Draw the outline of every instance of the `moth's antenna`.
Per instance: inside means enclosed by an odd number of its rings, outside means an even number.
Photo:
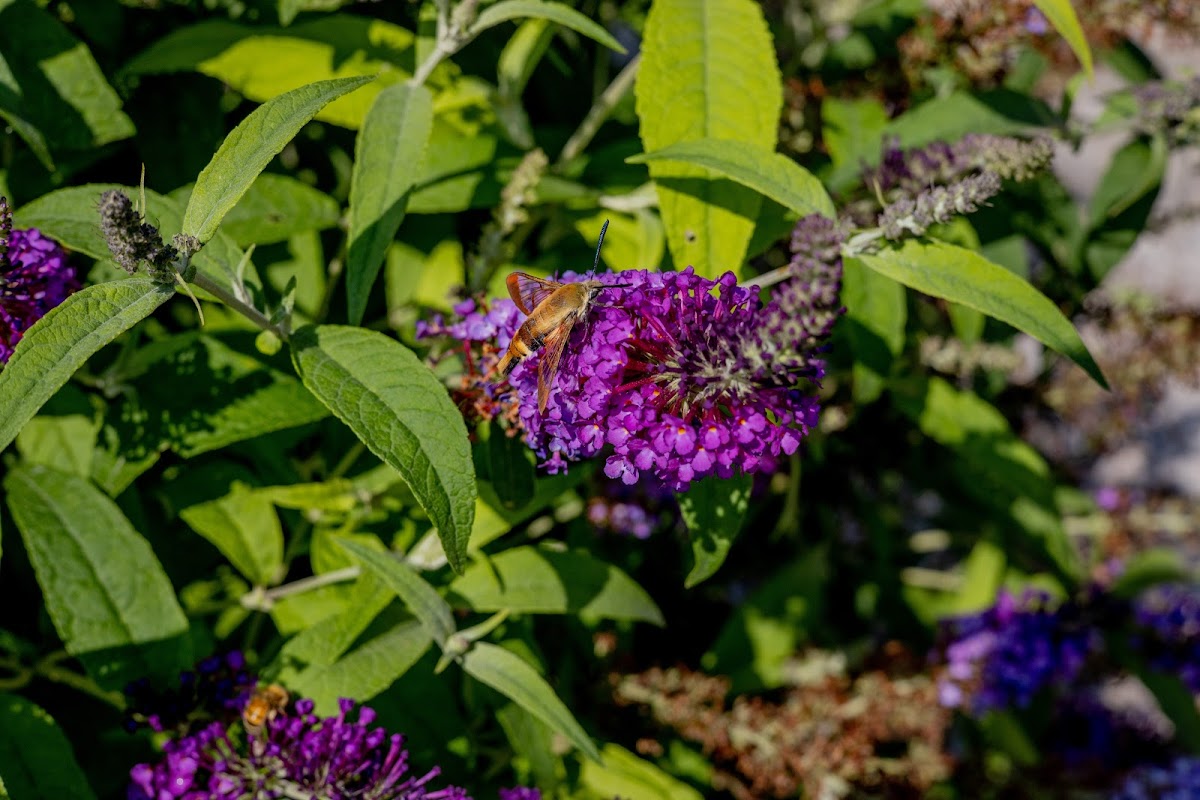
[[[599,257],[605,233],[609,224],[609,220],[607,218],[604,222],[599,235],[592,273],[594,274],[598,266]]]

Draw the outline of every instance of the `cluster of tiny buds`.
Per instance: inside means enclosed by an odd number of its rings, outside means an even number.
[[[1001,179],[995,172],[986,171],[958,180],[945,186],[935,186],[920,193],[914,198],[902,198],[887,206],[879,216],[878,225],[887,239],[896,240],[910,236],[923,236],[932,225],[948,222],[956,216],[973,213],[990,198],[998,194],[1001,188]]]
[[[8,265],[8,254],[9,242],[12,231],[12,211],[6,197],[0,195],[0,272],[7,271]]]
[[[157,227],[145,221],[144,216],[137,211],[129,197],[116,189],[101,194],[98,211],[101,219],[101,229],[114,260],[128,273],[135,274],[142,263],[147,264],[151,276],[159,280],[173,281],[181,256],[189,257],[200,249],[200,242],[190,235],[180,234],[174,237],[173,244],[165,244]]]

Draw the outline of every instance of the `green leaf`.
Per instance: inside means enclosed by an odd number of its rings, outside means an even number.
[[[468,35],[473,37],[485,30],[506,21],[529,17],[546,19],[567,27],[602,44],[619,53],[626,53],[625,48],[599,24],[565,4],[549,2],[545,0],[502,0],[485,8],[476,18],[468,30]]]
[[[1114,154],[1105,173],[1091,198],[1089,215],[1091,226],[1100,227],[1108,220],[1119,216],[1141,199],[1152,192],[1156,194],[1163,178],[1169,149],[1164,136],[1155,136],[1148,139],[1134,139]]]
[[[824,178],[834,192],[845,191],[855,184],[864,164],[878,163],[880,157],[883,132],[888,123],[888,112],[879,100],[869,96],[862,99],[829,97],[821,103],[822,138],[831,160],[830,171]]]
[[[433,101],[431,93],[425,87],[397,84],[381,91],[367,115],[357,140],[350,195],[350,233],[347,266],[347,297],[349,322],[356,325],[361,322],[371,288],[403,218],[411,191],[423,168],[423,162],[433,123]]]
[[[26,424],[16,438],[16,447],[26,463],[43,465],[65,472],[87,477],[91,472],[100,422],[95,408],[87,395],[69,383],[49,400],[40,413]]]
[[[342,326],[308,326],[296,332],[291,339],[293,362],[305,385],[378,456],[400,473],[436,527],[448,559],[454,570],[460,572],[474,519],[476,491],[474,469],[466,430],[460,413],[435,375],[406,347],[380,333]]]
[[[1197,708],[1194,694],[1188,688],[1179,677],[1159,672],[1143,664],[1138,664],[1134,668],[1137,676],[1154,695],[1163,712],[1170,720],[1173,725],[1175,738],[1188,751],[1195,752],[1200,749],[1200,712]]]
[[[1153,548],[1136,553],[1128,559],[1120,575],[1113,584],[1110,594],[1126,599],[1132,599],[1144,590],[1161,583],[1180,582],[1191,580],[1195,577],[1181,561],[1177,552],[1168,548]]]
[[[254,111],[229,134],[205,169],[200,173],[184,214],[181,230],[205,243],[212,238],[225,215],[236,205],[262,171],[304,125],[308,122],[328,103],[370,82],[371,77],[352,77],[319,82],[304,86],[270,100]]]
[[[611,743],[605,745],[602,750],[603,763],[585,761],[580,768],[579,783],[597,797],[614,797],[637,798],[641,800],[700,800],[704,796],[687,784],[675,778],[652,763],[639,757],[619,746]]]
[[[386,632],[369,640],[330,665],[315,665],[290,678],[287,683],[289,688],[313,700],[318,713],[336,713],[339,698],[352,697],[361,702],[366,702],[389,687],[420,659],[432,644],[432,638],[426,627],[415,619],[394,626]]]
[[[0,4],[0,87],[29,125],[36,129],[53,152],[89,150],[130,137],[135,131],[132,121],[122,112],[120,98],[106,80],[103,72],[84,43],[76,39],[61,23],[35,3],[27,0],[3,0]]]
[[[100,195],[106,190],[120,190],[131,198],[138,198],[140,188],[115,184],[90,184],[61,189],[42,196],[17,210],[13,216],[17,227],[35,227],[56,239],[69,249],[78,251],[98,260],[110,259],[111,255],[98,222],[97,205]],[[237,268],[243,254],[230,237],[221,231],[192,259],[198,270],[228,289],[233,287]],[[158,227],[167,241],[182,228],[182,208],[174,199],[146,189],[146,219]],[[256,280],[252,266],[247,267],[246,283],[252,283]]]
[[[477,428],[478,446],[486,449],[489,480],[502,506],[509,510],[519,509],[533,499],[536,489],[536,467],[530,450],[521,436],[511,436],[497,423],[483,423]]]
[[[125,281],[89,286],[69,297],[26,331],[7,365],[0,373],[0,451],[9,445],[23,427],[37,412],[93,354],[147,316],[174,294],[174,288],[146,279],[131,279]]]
[[[27,145],[46,170],[51,172],[55,171],[55,164],[47,142],[39,129],[25,116],[18,97],[8,92],[0,94],[0,116]],[[9,87],[16,82],[1,54],[0,56],[0,86]],[[0,799],[6,796],[0,793]]]
[[[316,114],[317,119],[352,129],[360,126],[377,93],[386,86],[407,80],[416,61],[415,37],[412,32],[390,22],[347,14],[324,14],[308,22],[282,30],[259,24],[247,25],[216,19],[177,29],[159,39],[123,67],[122,76],[194,70],[221,81],[247,98],[262,103],[288,91],[324,80],[360,76],[377,78],[360,92],[336,99]],[[450,62],[441,63],[428,81],[431,86],[442,87],[458,70]]]
[[[273,585],[283,574],[283,530],[274,508],[269,499],[240,483],[234,483],[230,493],[214,500],[189,506],[181,510],[179,515],[193,530],[212,544],[253,584],[258,586]]]
[[[486,642],[476,642],[462,658],[462,667],[472,677],[502,694],[564,736],[591,759],[599,761],[601,756],[595,745],[546,681],[524,660],[510,651]]]
[[[1034,0],[1035,4],[1053,26],[1066,41],[1076,55],[1089,78],[1094,77],[1092,55],[1081,25],[1069,0]]]
[[[713,139],[699,139],[690,141],[683,141],[655,151],[626,158],[626,163],[650,163],[662,161],[688,164],[707,168],[771,199],[802,216],[815,213],[834,219],[837,213],[832,201],[818,179],[794,161],[778,153],[761,150],[736,141]]]
[[[186,632],[187,622],[176,600],[174,590],[148,543],[136,532],[117,506],[84,479],[42,467],[19,467],[8,474],[4,482],[8,502],[43,593],[49,615],[68,652],[77,656],[93,654],[100,658],[118,657],[117,648],[131,648],[133,660],[145,660],[146,654],[131,645],[164,644]],[[154,673],[142,663],[143,674]]]
[[[339,223],[340,207],[335,199],[304,182],[288,176],[263,172],[251,185],[245,194],[222,221],[223,230],[242,248],[250,244],[267,244],[286,241],[296,234],[314,230],[323,230],[335,227]]]
[[[976,93],[958,92],[926,101],[894,119],[885,131],[885,136],[897,138],[902,147],[918,147],[936,140],[954,141],[969,133],[1014,134],[1027,133],[1032,129],[1056,126],[1057,122],[1055,114],[1044,102],[1025,94],[1004,89]],[[876,165],[879,161],[880,153],[867,162]]]
[[[94,800],[95,796],[82,769],[76,760],[67,736],[44,709],[15,694],[0,693],[0,774],[5,779],[0,785],[0,797],[6,797],[5,791],[11,791],[14,797],[31,800],[59,800],[63,798]]]
[[[659,0],[651,5],[644,29],[641,63],[634,93],[644,151],[653,153],[678,143],[704,139],[732,140],[765,154],[774,151],[783,93],[773,42],[759,5],[751,0]],[[676,266],[693,265],[698,273],[712,278],[728,270],[740,271],[761,205],[759,194],[725,178],[716,178],[704,167],[652,162],[649,172],[655,181],[671,254]]]
[[[853,395],[857,404],[865,405],[875,400],[881,393],[894,361],[902,350],[907,319],[907,306],[904,286],[877,272],[866,268],[855,258],[845,258],[844,263],[842,301],[846,308],[845,317],[839,325],[849,340],[854,359],[853,374]]]
[[[868,267],[898,282],[929,295],[960,303],[1011,325],[1072,359],[1106,390],[1109,385],[1072,324],[1052,302],[1024,279],[970,250],[945,243],[908,240],[899,246],[884,249],[874,254],[861,254],[857,258]]]
[[[560,552],[528,546],[505,550],[487,561],[475,563],[450,585],[448,600],[454,605],[462,604],[476,611],[493,612],[507,609],[518,613],[575,614],[604,618],[642,621],[661,626],[665,624],[661,612],[647,593],[623,571],[582,551]]]
[[[292,678],[309,669],[329,666],[335,663],[393,600],[394,594],[386,590],[372,571],[362,573],[354,586],[344,610],[335,613],[304,629],[286,642],[268,672],[279,675],[280,682],[290,685]]]
[[[447,639],[456,631],[451,608],[434,588],[409,567],[389,553],[384,553],[353,540],[343,539],[338,543],[365,567],[374,572],[388,588],[395,592],[412,612],[422,623],[438,645],[444,647]]]
[[[751,479],[748,475],[740,474],[730,479],[704,478],[685,492],[676,495],[681,517],[687,526],[693,554],[693,565],[685,580],[685,588],[692,588],[710,577],[720,568],[745,521],[749,503]]]

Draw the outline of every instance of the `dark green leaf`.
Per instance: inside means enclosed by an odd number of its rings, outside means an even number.
[[[0,451],[9,445],[22,428],[38,411],[94,353],[147,316],[174,294],[174,289],[147,279],[131,279],[126,281],[90,286],[69,297],[26,331],[9,362],[0,373]]]
[[[433,100],[429,90],[422,86],[396,84],[381,91],[368,113],[358,137],[350,195],[350,232],[347,267],[347,297],[349,322],[356,325],[361,322],[370,292],[388,249],[403,219],[411,190],[422,172],[425,152],[433,125]]]
[[[846,258],[844,262],[842,301],[846,308],[846,316],[840,324],[849,341],[854,355],[853,378],[853,395],[857,404],[864,405],[875,400],[881,393],[894,361],[902,350],[907,319],[907,305],[905,291],[902,285],[879,273],[866,268],[854,258]]]
[[[176,600],[174,590],[148,543],[136,532],[112,500],[81,478],[41,467],[20,467],[10,472],[4,482],[9,505],[41,587],[49,615],[69,654],[100,659],[122,658],[118,649],[132,649],[134,661],[148,657],[133,645],[169,643],[186,632],[187,622]],[[139,665],[144,674],[154,674],[145,663]],[[104,664],[109,674],[115,669],[111,664]],[[172,660],[180,660],[181,653],[174,652]]]
[[[214,236],[223,218],[238,202],[262,171],[305,124],[330,102],[370,82],[370,77],[350,77],[318,82],[304,86],[269,100],[253,112],[229,134],[210,162],[200,174],[187,205],[182,223],[182,231],[206,243]]]
[[[1052,302],[1024,279],[970,250],[945,243],[908,240],[901,245],[857,256],[863,264],[898,282],[930,295],[965,305],[1009,324],[1072,359],[1103,387],[1108,388],[1106,380],[1072,324]]]
[[[484,562],[475,563],[450,585],[450,602],[464,604],[475,611],[492,612],[506,609],[520,613],[576,614],[606,618],[644,621],[661,626],[665,624],[662,614],[648,594],[624,572],[583,552],[562,552],[528,546],[509,549]]]
[[[744,524],[749,504],[751,477],[742,473],[730,479],[706,478],[691,486],[688,491],[675,495],[680,507],[680,514],[689,531],[694,563],[685,581],[685,587],[691,588],[712,576],[722,565],[734,540]]]
[[[0,797],[6,797],[5,791],[13,792],[12,797],[31,800],[94,800],[95,795],[75,757],[66,735],[45,710],[17,695],[0,693],[0,776],[4,776],[0,788]]]
[[[497,497],[505,509],[516,510],[528,504],[534,497],[536,486],[536,470],[531,451],[519,435],[511,436],[496,423],[485,424],[478,428],[480,446],[486,448],[488,464],[488,478]]]
[[[476,642],[463,657],[462,664],[464,670],[477,680],[501,693],[560,733],[590,758],[600,761],[599,751],[568,709],[534,668],[514,653],[486,642]]]
[[[339,222],[340,208],[335,199],[304,182],[288,176],[271,173],[262,173],[222,221],[223,230],[240,246],[283,242],[298,233],[335,227]]]
[[[296,332],[291,339],[293,362],[305,385],[377,455],[400,473],[436,527],[450,564],[456,571],[461,570],[475,514],[476,477],[463,418],[438,379],[409,349],[380,333],[342,326],[309,326]]]

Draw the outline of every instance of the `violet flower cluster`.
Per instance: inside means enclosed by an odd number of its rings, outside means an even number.
[[[1145,134],[1164,133],[1172,145],[1180,145],[1195,142],[1200,135],[1200,75],[1187,81],[1161,81],[1141,84],[1133,92],[1137,106],[1136,129]]]
[[[457,787],[433,789],[429,784],[441,771],[437,766],[423,774],[410,773],[409,757],[402,736],[373,726],[375,711],[362,705],[356,711],[354,701],[342,699],[336,716],[320,718],[313,713],[313,701],[304,698],[296,703],[293,715],[280,714],[269,720],[261,736],[233,735],[238,729],[218,720],[164,744],[164,758],[156,764],[140,764],[131,769],[128,800],[233,800],[250,797],[260,800],[305,797],[333,800],[469,800],[465,791]]]
[[[982,612],[947,621],[944,630],[952,640],[945,648],[947,667],[939,686],[939,701],[946,707],[967,707],[976,714],[994,709],[1027,707],[1038,692],[1048,687],[1069,685],[1077,679],[1090,657],[1102,647],[1099,630],[1082,621],[1078,606],[1070,601],[1055,604],[1045,592],[1027,591],[1020,598],[1004,590],[993,607]]]
[[[986,134],[970,134],[955,143],[937,142],[918,148],[903,150],[894,143],[886,145],[880,166],[866,171],[863,176],[864,185],[875,195],[870,199],[850,206],[847,214],[860,226],[877,225],[885,237],[892,240],[924,235],[932,225],[948,222],[956,216],[972,213],[1001,191],[1003,180],[1027,180],[1046,168],[1054,154],[1052,144],[1046,136],[1029,140]]]
[[[1186,584],[1166,584],[1154,587],[1143,593],[1134,604],[1136,638],[1135,645],[1152,668],[1178,677],[1193,694],[1200,694],[1200,587]]]
[[[13,230],[11,211],[5,198],[0,197],[0,364],[7,363],[19,341],[30,327],[79,288],[74,269],[67,264],[65,252],[62,247],[36,229]]]
[[[568,463],[607,454],[604,474],[632,485],[645,473],[677,492],[703,477],[769,471],[781,457],[792,454],[817,420],[818,400],[801,387],[817,383],[825,372],[820,354],[842,307],[838,302],[841,278],[840,233],[833,223],[814,216],[798,224],[790,278],[764,306],[756,289],[739,286],[731,272],[714,281],[696,275],[691,268],[669,274],[638,270],[595,276],[602,283],[619,285],[602,293],[585,320],[572,330],[545,413],[539,413],[536,401],[540,352],[522,361],[509,377],[525,438],[551,473],[565,470]],[[510,300],[502,299],[449,325],[439,319],[418,329],[419,337],[446,333],[467,341],[495,337],[495,354],[503,351],[522,320]]]
[[[1164,765],[1146,765],[1131,772],[1108,800],[1191,800],[1200,796],[1200,758],[1193,756],[1178,756]]]
[[[126,731],[132,732],[143,726],[157,732],[174,729],[200,718],[207,719],[238,714],[256,683],[255,677],[247,670],[245,658],[240,651],[232,651],[222,656],[212,656],[201,661],[193,669],[180,674],[178,686],[167,689],[156,689],[145,677],[131,683],[125,687],[127,702],[125,724]]]

